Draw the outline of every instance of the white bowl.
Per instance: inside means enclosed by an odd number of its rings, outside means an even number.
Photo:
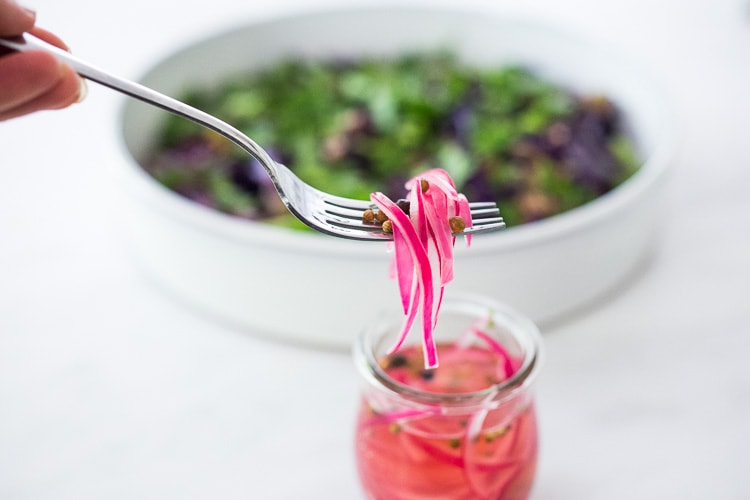
[[[481,65],[523,64],[554,81],[579,91],[605,93],[623,109],[645,163],[639,172],[615,190],[586,205],[542,221],[475,238],[471,249],[458,244],[455,279],[445,292],[466,291],[486,295],[516,307],[541,325],[559,319],[585,306],[612,289],[635,270],[654,240],[660,190],[673,148],[672,125],[661,94],[644,72],[596,43],[528,22],[467,12],[433,10],[375,8],[314,13],[253,24],[202,41],[164,59],[148,72],[142,82],[169,95],[178,96],[190,86],[218,86],[228,76],[267,66],[289,55],[305,57],[375,55],[394,55],[408,50],[450,47],[465,62]],[[228,216],[188,201],[160,186],[138,166],[164,117],[163,112],[131,100],[126,103],[121,122],[125,149],[121,170],[127,196],[124,213],[129,242],[143,267],[165,288],[195,308],[259,334],[308,343],[347,348],[378,305],[398,301],[396,284],[388,278],[390,255],[383,244],[354,242],[276,228]]]

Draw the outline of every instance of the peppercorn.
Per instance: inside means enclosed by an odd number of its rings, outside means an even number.
[[[391,233],[393,232],[393,228],[391,220],[387,220],[382,223],[382,231],[385,233]]]
[[[458,216],[454,216],[449,219],[449,223],[452,233],[461,233],[466,229],[466,224],[462,217]]]
[[[397,200],[396,204],[406,215],[410,215],[410,201],[402,198],[402,199]]]
[[[392,354],[387,360],[387,364],[386,368],[390,369],[393,368],[397,368],[406,366],[410,363],[406,356],[399,354]]]
[[[362,221],[367,224],[373,224],[375,221],[375,212],[371,209],[366,209],[363,213],[362,217]]]
[[[420,179],[420,186],[423,193],[427,192],[429,188],[429,183],[428,181],[424,179]]]
[[[375,214],[375,220],[379,223],[384,223],[388,218],[386,214],[382,211],[378,210]]]

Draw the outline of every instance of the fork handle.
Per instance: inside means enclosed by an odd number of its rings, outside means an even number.
[[[273,167],[275,163],[268,153],[251,139],[234,127],[211,115],[182,102],[158,92],[138,83],[116,76],[87,63],[64,50],[42,40],[35,36],[28,33],[10,38],[0,37],[0,46],[21,52],[39,50],[49,53],[59,60],[69,65],[81,76],[104,86],[192,121],[208,128],[224,136],[242,148],[254,157],[261,163],[276,184],[277,178]]]

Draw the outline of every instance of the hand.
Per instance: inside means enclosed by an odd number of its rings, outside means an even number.
[[[63,108],[80,101],[85,97],[85,83],[69,66],[57,61],[52,55],[38,51],[22,52],[10,52],[0,48],[0,121],[42,110]],[[28,32],[50,43],[67,50],[67,46],[55,35],[35,26],[36,15],[32,11],[22,8],[12,0],[0,0],[0,36],[13,36]]]

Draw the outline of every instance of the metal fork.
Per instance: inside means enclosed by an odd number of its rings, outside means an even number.
[[[211,115],[142,85],[110,74],[75,57],[69,53],[27,33],[20,36],[11,38],[0,38],[0,45],[18,51],[42,50],[49,53],[70,66],[81,76],[117,91],[185,118],[208,128],[224,136],[258,160],[270,177],[281,199],[290,212],[310,227],[325,234],[348,239],[370,241],[386,241],[392,239],[392,234],[384,233],[379,225],[363,223],[362,214],[364,210],[373,206],[369,201],[344,198],[321,191],[305,183],[285,166],[274,161],[266,151],[239,130]],[[473,221],[473,226],[465,229],[462,234],[481,233],[503,228],[505,224],[495,203],[491,202],[470,203]]]

